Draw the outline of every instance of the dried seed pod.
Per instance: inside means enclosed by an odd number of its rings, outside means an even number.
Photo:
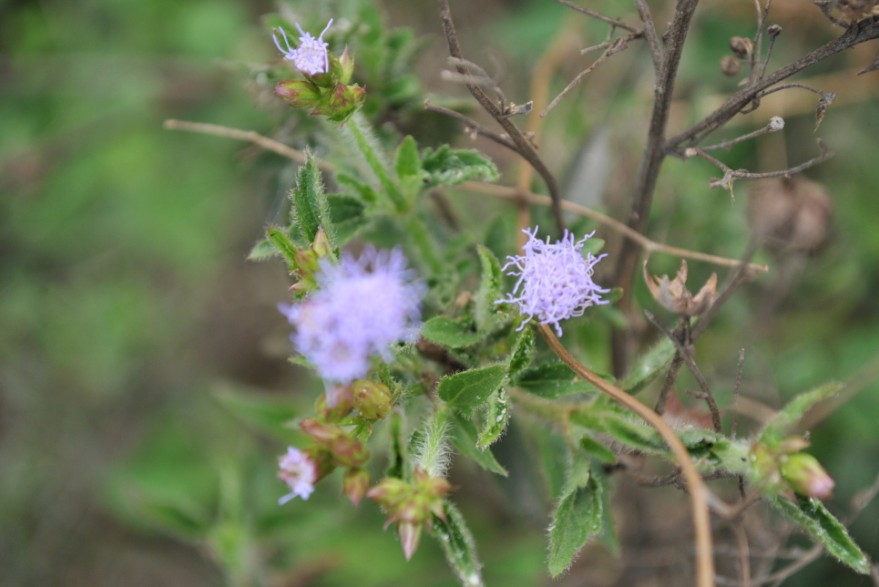
[[[732,56],[726,56],[721,59],[720,64],[721,72],[728,77],[735,77],[740,73],[741,67],[739,59]]]
[[[729,44],[730,48],[734,54],[741,58],[749,58],[753,51],[753,43],[749,38],[736,36],[730,39]]]
[[[748,208],[748,216],[752,229],[770,248],[780,251],[814,252],[826,241],[832,217],[832,201],[824,186],[818,183],[797,177],[764,180],[755,184],[751,191]]]
[[[669,279],[668,275],[656,276],[650,275],[647,271],[647,262],[645,261],[643,267],[643,276],[653,298],[666,309],[676,314],[690,317],[701,315],[710,307],[716,296],[717,274],[713,273],[695,296],[686,287],[687,273],[688,269],[686,260],[682,260],[680,267],[674,279]]]

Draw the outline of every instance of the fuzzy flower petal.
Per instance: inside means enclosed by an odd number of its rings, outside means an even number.
[[[273,39],[279,51],[284,54],[284,58],[293,62],[296,68],[308,75],[315,75],[329,72],[329,60],[327,51],[328,43],[323,40],[323,36],[332,25],[333,19],[331,19],[318,38],[313,37],[310,33],[303,31],[300,25],[296,24],[300,36],[298,48],[293,48],[290,43],[283,28],[279,29],[284,43],[283,48],[277,37],[277,33],[273,34]]]
[[[323,259],[317,276],[318,290],[303,302],[279,307],[297,331],[290,337],[299,352],[312,362],[326,381],[344,384],[366,376],[372,356],[377,355],[386,361],[393,359],[392,346],[398,342],[415,342],[420,328],[420,303],[425,289],[406,266],[406,259],[399,250],[385,251],[368,248],[357,259],[345,253],[337,266]]]
[[[582,315],[589,306],[608,304],[607,300],[601,299],[601,295],[610,291],[595,284],[592,279],[594,267],[605,255],[595,257],[590,253],[584,258],[582,251],[584,244],[594,233],[590,233],[576,243],[572,234],[566,230],[561,241],[550,244],[548,237],[545,243],[536,237],[538,228],[522,231],[530,237],[523,247],[524,255],[507,257],[508,263],[502,268],[509,275],[519,277],[512,293],[495,303],[513,303],[519,305],[519,312],[527,317],[520,329],[531,320],[536,318],[541,324],[551,324],[560,337],[562,333],[559,321]]]
[[[289,486],[291,492],[279,499],[279,505],[282,505],[297,497],[307,500],[313,491],[317,476],[317,466],[307,454],[293,447],[288,447],[288,452],[279,458],[279,467],[278,478]]]

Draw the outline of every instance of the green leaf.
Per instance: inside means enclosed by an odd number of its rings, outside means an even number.
[[[858,573],[866,575],[870,573],[870,562],[868,558],[854,542],[846,529],[825,507],[818,499],[798,497],[796,503],[780,497],[767,497],[768,502],[787,518],[800,526],[817,542],[823,545],[827,552]]]
[[[247,256],[247,260],[259,262],[262,261],[279,256],[281,256],[277,248],[270,240],[266,238],[259,241],[253,246]]]
[[[337,173],[334,178],[340,185],[351,189],[358,195],[362,201],[368,204],[374,204],[378,199],[378,195],[373,187],[357,178],[343,173]]]
[[[667,446],[655,430],[649,426],[626,416],[611,413],[603,415],[602,422],[605,431],[617,440],[627,446],[652,454],[667,452]]]
[[[580,441],[580,447],[588,454],[607,464],[614,464],[618,461],[616,455],[609,449],[588,435],[584,435]]]
[[[548,565],[551,576],[556,577],[569,568],[577,554],[591,538],[601,533],[603,526],[603,500],[601,494],[602,486],[597,483],[591,474],[589,462],[585,457],[575,457],[570,469],[567,481],[552,517],[552,522],[549,529],[549,548]]]
[[[779,442],[792,433],[794,428],[808,411],[818,403],[833,397],[844,385],[840,383],[831,382],[798,395],[784,406],[765,426],[759,437],[759,442],[770,445]]]
[[[485,449],[493,444],[505,431],[510,419],[510,406],[509,399],[504,389],[500,389],[491,396],[486,404],[486,410],[483,429],[480,433],[477,445],[478,449]]]
[[[656,344],[644,355],[637,361],[623,381],[621,387],[631,394],[636,394],[668,368],[675,354],[676,349],[670,340],[664,338]]]
[[[502,386],[506,378],[506,366],[497,364],[486,367],[461,372],[441,379],[438,390],[440,398],[456,408],[464,408],[473,407],[482,403],[494,392]]]
[[[407,135],[401,143],[396,151],[394,167],[398,178],[402,180],[407,177],[416,176],[420,178],[422,171],[417,145],[415,140],[411,135]]]
[[[480,587],[484,585],[481,573],[480,565],[472,535],[462,516],[455,506],[446,500],[444,504],[445,519],[434,516],[430,533],[438,541],[446,556],[447,561],[464,587]]]
[[[325,195],[320,171],[313,157],[309,151],[304,167],[300,168],[296,186],[292,191],[290,196],[293,206],[291,211],[293,223],[301,236],[307,243],[312,243],[319,229],[323,227],[331,243],[335,244],[335,232],[330,221],[327,199]]]
[[[553,362],[531,367],[521,372],[516,380],[517,386],[535,395],[548,399],[552,399],[571,394],[595,391],[595,387],[580,378],[566,365],[560,362]]]
[[[327,197],[329,216],[335,229],[336,237],[335,246],[341,247],[353,237],[362,228],[367,225],[369,220],[365,214],[365,205],[355,197],[344,195],[334,194]]]
[[[455,413],[453,420],[454,424],[452,436],[452,440],[455,447],[460,453],[473,461],[482,468],[490,472],[504,476],[508,476],[508,472],[496,459],[492,452],[489,449],[481,450],[476,447],[477,441],[477,432],[475,427],[471,421],[462,415]]]
[[[428,174],[427,182],[429,187],[441,185],[457,185],[466,181],[475,180],[492,182],[497,180],[499,176],[496,166],[482,154],[474,150],[451,149],[448,145],[442,145],[435,150],[426,149],[422,157],[422,167]]]
[[[478,331],[492,331],[500,322],[498,316],[501,311],[499,305],[494,302],[502,298],[502,272],[500,263],[490,250],[480,244],[478,251],[481,267],[481,273],[480,284],[474,296],[474,317]]]
[[[508,369],[508,374],[511,380],[518,376],[530,364],[535,348],[535,338],[532,328],[524,328],[517,336],[513,346],[513,350],[510,357]]]
[[[466,323],[458,320],[454,320],[443,316],[437,316],[429,320],[423,324],[421,334],[426,339],[445,347],[454,349],[467,347],[477,342],[484,337],[484,333],[473,332]]]
[[[269,226],[266,230],[267,240],[277,253],[284,258],[291,270],[297,268],[296,257],[297,248],[285,230],[274,226]]]

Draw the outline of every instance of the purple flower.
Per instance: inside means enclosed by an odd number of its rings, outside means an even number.
[[[316,276],[318,290],[299,304],[280,304],[279,309],[297,329],[291,338],[297,350],[315,365],[323,380],[345,384],[367,375],[371,356],[378,355],[386,361],[392,360],[391,346],[400,341],[415,342],[420,328],[420,302],[425,289],[406,266],[406,259],[400,250],[380,251],[368,246],[357,259],[345,253],[337,266],[324,259]]]
[[[590,253],[584,258],[581,251],[585,243],[595,232],[585,235],[579,242],[574,242],[574,236],[566,230],[562,239],[554,244],[549,244],[549,238],[544,242],[535,237],[539,228],[535,227],[532,231],[522,230],[529,238],[523,247],[524,256],[508,256],[508,263],[502,268],[510,276],[520,276],[512,293],[495,303],[518,303],[520,313],[527,317],[520,329],[535,317],[540,323],[553,325],[558,335],[563,335],[559,321],[582,315],[587,307],[608,304],[599,296],[610,291],[595,284],[592,279],[594,266],[607,255],[596,257]]]
[[[329,62],[327,50],[328,44],[322,38],[332,24],[332,18],[327,25],[318,38],[313,37],[310,33],[304,32],[298,22],[296,26],[300,33],[299,46],[294,49],[287,38],[284,29],[280,28],[286,50],[281,45],[275,32],[273,35],[273,39],[279,51],[284,54],[284,58],[293,62],[297,69],[308,75],[315,75],[329,72]]]
[[[305,453],[293,447],[288,447],[287,453],[279,458],[279,467],[278,478],[289,486],[291,492],[279,499],[279,505],[283,505],[296,497],[300,497],[306,501],[314,489],[314,484],[317,479],[317,467],[313,460]]]

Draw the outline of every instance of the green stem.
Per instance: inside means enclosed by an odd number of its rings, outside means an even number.
[[[432,274],[437,275],[443,272],[444,264],[437,252],[438,248],[422,219],[415,214],[411,214],[406,221],[406,226],[407,232],[411,238],[418,254],[420,258],[429,269]]]
[[[394,208],[398,212],[405,212],[407,207],[405,198],[391,175],[387,165],[380,154],[372,136],[372,132],[362,115],[358,111],[344,123],[354,140],[357,146]]]

